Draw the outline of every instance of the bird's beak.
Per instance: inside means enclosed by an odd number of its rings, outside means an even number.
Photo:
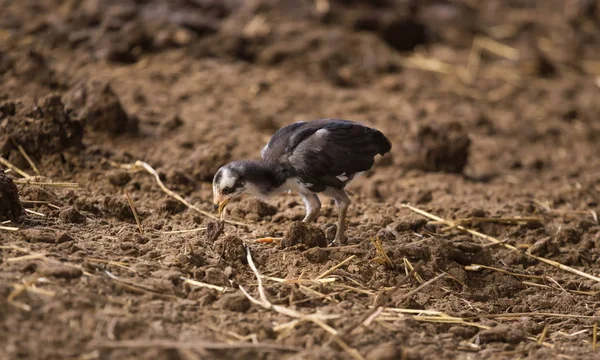
[[[217,208],[219,216],[220,215],[221,215],[225,207],[229,201],[229,198],[227,198],[219,203]]]
[[[218,213],[220,216],[225,207],[228,203],[230,199],[229,197],[225,198],[223,198],[220,196],[216,196],[214,199],[213,204],[215,212],[216,211],[218,211]]]

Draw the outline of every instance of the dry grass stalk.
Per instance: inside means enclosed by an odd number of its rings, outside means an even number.
[[[487,50],[489,52],[507,59],[515,61],[519,60],[520,55],[518,50],[510,46],[501,43],[491,38],[484,36],[480,36],[476,39],[477,41],[477,45],[481,47],[481,49]]]
[[[15,257],[7,259],[5,260],[10,263],[14,262],[27,261],[32,260],[41,259],[45,258],[45,254],[39,253],[35,253],[37,254],[33,254],[16,257]]]
[[[597,323],[594,323],[593,330],[592,348],[594,352],[597,351]]]
[[[442,74],[450,74],[455,72],[455,68],[453,65],[446,63],[434,58],[429,58],[419,54],[415,53],[414,55],[407,57],[401,57],[400,62],[404,67],[439,73]]]
[[[0,226],[0,230],[11,231],[16,231],[20,230],[19,228],[15,227],[4,226]]]
[[[540,217],[519,217],[503,218],[481,217],[469,217],[471,218],[456,219],[452,219],[453,227],[460,225],[469,225],[474,226],[483,223],[515,224],[540,223],[544,220]],[[445,221],[432,221],[431,224],[443,224],[448,223]]]
[[[595,316],[582,315],[572,314],[550,313],[540,312],[525,312],[523,313],[517,313],[495,314],[485,314],[479,315],[475,317],[466,317],[465,319],[469,320],[476,319],[484,318],[489,319],[510,318],[531,317],[541,317],[564,318],[570,318],[591,319]]]
[[[208,228],[204,227],[200,227],[195,229],[182,230],[168,231],[160,232],[163,234],[177,234],[188,233],[192,233],[206,230]]]
[[[280,283],[289,284],[311,283],[324,284],[332,283],[338,280],[338,279],[333,277],[329,277],[318,279],[306,279],[302,278],[294,279],[285,279],[274,277],[265,276],[261,275],[262,278]]]
[[[376,263],[384,264],[389,270],[393,270],[395,268],[394,265],[383,247],[381,241],[379,237],[374,237],[376,238],[371,237],[370,240],[373,244],[375,247],[380,256],[377,257],[373,259]]]
[[[123,191],[127,199],[129,205],[133,214],[139,231],[141,235],[144,235],[144,233],[137,211],[135,207],[132,199],[125,188]]]
[[[217,343],[210,341],[176,342],[178,341],[152,339],[150,340],[127,340],[104,342],[99,343],[97,347],[105,348],[120,349],[118,348],[133,349],[155,348],[166,349],[184,349],[207,350],[222,350],[251,349],[257,351],[285,351],[298,352],[303,350],[303,348],[265,343],[257,344],[249,343],[245,342],[241,343],[227,344]]]
[[[127,263],[110,260],[101,259],[89,257],[86,257],[83,259],[89,262],[100,263],[111,265],[125,269],[132,272],[137,273],[137,271],[130,267],[129,267]]]
[[[528,257],[532,258],[544,263],[565,271],[578,275],[597,282],[600,282],[600,278],[560,263],[556,261],[537,256],[529,253],[523,253],[519,251],[517,247],[505,243],[493,237],[460,225],[455,227],[460,230],[488,241],[492,243],[496,243],[503,247],[523,254]],[[446,220],[427,212],[407,204],[403,204],[402,207],[409,209],[412,211],[434,220],[445,223],[450,226],[455,225],[450,221]]]
[[[349,354],[353,359],[360,360],[364,359],[360,353],[346,344],[343,340],[338,337],[338,331],[325,323],[325,319],[320,314],[313,314],[307,315],[289,308],[271,303],[266,296],[262,283],[262,276],[258,271],[254,263],[249,249],[246,249],[247,253],[246,257],[249,265],[256,277],[258,284],[259,299],[256,299],[247,292],[241,284],[239,287],[242,292],[251,302],[268,310],[272,310],[280,314],[302,321],[310,321],[319,326],[324,330],[333,336],[333,340]],[[355,256],[353,256],[339,264],[341,264],[350,260]],[[295,322],[294,326],[299,322]]]
[[[410,271],[414,273],[414,278],[421,284],[423,284],[425,282],[422,277],[417,273],[419,272],[414,271],[414,267],[410,261],[405,257],[404,256],[403,261],[405,265],[405,270],[407,277]]]
[[[546,337],[548,328],[547,324],[545,324],[545,325],[542,332],[539,337],[537,342],[539,346],[543,344]]]
[[[120,165],[121,168],[130,169],[140,168],[144,170],[154,176],[155,180],[163,192],[182,203],[187,207],[193,210],[206,217],[210,218],[214,220],[221,221],[220,218],[205,211],[191,204],[176,193],[166,187],[160,178],[159,174],[157,173],[155,169],[145,162],[138,160],[134,164]],[[242,226],[247,226],[249,225],[244,223],[228,220],[224,220],[225,222],[233,225]]]
[[[183,277],[179,278],[185,282],[183,283],[187,283],[194,286],[216,290],[220,292],[224,292],[228,290],[227,289],[223,287],[210,284],[201,282],[191,279]]]
[[[77,183],[65,182],[51,182],[35,181],[31,181],[27,179],[20,179],[16,180],[13,180],[14,183],[19,184],[27,185],[46,186],[50,187],[67,188],[79,188],[79,184]]]
[[[0,156],[0,163],[15,172],[27,179],[27,178],[31,178],[31,175],[20,169],[14,165],[4,158]]]
[[[46,205],[53,208],[58,209],[60,209],[60,207],[54,204],[53,204],[49,201],[28,200],[23,200],[22,198],[21,203],[26,204],[27,204]]]
[[[464,266],[465,271],[479,271],[482,269],[487,269],[503,273],[509,275],[521,278],[527,278],[544,280],[546,278],[542,276],[523,274],[521,274],[502,269],[484,265],[477,264],[473,264],[468,266]]]
[[[321,279],[326,277],[336,270],[344,265],[356,257],[356,255],[352,255],[346,259],[338,264],[334,266],[317,277],[316,280]]]
[[[467,321],[464,318],[448,316],[413,316],[412,318],[418,321],[434,323],[444,323],[461,325],[470,326],[476,327],[483,330],[487,330],[491,328],[491,326],[489,326],[473,322]],[[540,345],[550,348],[554,348],[554,345],[543,341]],[[527,339],[538,343],[538,338],[532,336],[528,336]]]
[[[18,150],[28,163],[33,171],[39,176],[41,175],[41,174],[35,163],[33,161],[29,156],[21,145],[17,145]]]
[[[35,215],[42,217],[46,217],[46,215],[42,213],[34,211],[35,210],[28,209],[24,209],[25,212]]]

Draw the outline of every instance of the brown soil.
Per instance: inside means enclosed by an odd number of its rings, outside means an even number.
[[[293,318],[250,302],[239,288],[260,299],[256,278],[247,259],[248,250],[260,274],[270,303],[308,314],[337,315],[323,321],[350,347],[367,359],[425,359],[600,358],[592,349],[592,329],[597,320],[600,283],[541,263],[525,253],[542,256],[596,276],[600,275],[600,159],[599,85],[600,7],[597,1],[545,1],[251,0],[118,0],[27,0],[0,2],[0,156],[31,175],[37,175],[19,149],[21,145],[42,174],[31,179],[35,184],[13,184],[14,170],[0,175],[0,222],[19,231],[0,230],[0,359],[185,359],[206,358],[273,359],[346,359],[352,357],[329,332],[309,320],[285,327]],[[267,204],[248,198],[228,205],[229,219],[245,223],[244,227],[214,221],[168,197],[147,172],[119,166],[141,160],[155,168],[165,185],[202,210],[212,212],[212,177],[220,166],[233,159],[256,158],[274,130],[291,122],[325,117],[353,119],[381,129],[393,142],[392,151],[352,185],[347,245],[336,249],[325,247],[335,233],[336,206],[326,199],[314,228],[298,222],[305,215],[301,200],[293,195],[281,195]],[[446,219],[540,217],[539,221],[516,224],[480,221],[465,225],[520,249],[513,251],[428,220],[402,206],[406,202]],[[441,311],[477,325],[424,322],[422,317],[382,314],[360,325],[385,298],[388,307]],[[379,236],[392,264],[385,264],[369,238]],[[350,260],[329,274],[336,282],[309,282],[351,256]],[[143,226],[141,235],[123,189],[130,195]],[[537,277],[523,278],[490,269],[468,270],[474,264]],[[498,41],[476,40],[487,47],[478,59],[470,49],[475,38]],[[410,295],[409,291],[444,272],[448,275]],[[47,181],[79,183],[79,188],[46,185]],[[417,276],[406,278],[409,263],[417,267]],[[488,315],[525,312],[508,319]],[[545,347],[535,343],[546,327]],[[580,317],[542,316],[538,313],[570,314]],[[254,241],[266,237],[284,240],[265,243]]]

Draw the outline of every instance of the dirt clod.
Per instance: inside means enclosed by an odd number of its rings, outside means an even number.
[[[8,176],[4,174],[4,170],[0,166],[0,222],[8,220],[17,221],[24,213],[23,207],[19,199],[18,190],[15,184]]]
[[[49,276],[57,278],[68,279],[75,279],[80,277],[84,274],[81,269],[76,267],[52,262],[44,262],[37,267],[37,271],[44,276]]]
[[[249,310],[251,306],[251,302],[241,293],[237,293],[233,294],[225,294],[217,301],[216,305],[221,309],[230,311],[239,312],[243,313]]]
[[[122,187],[123,187],[128,183],[131,181],[131,176],[128,172],[122,171],[120,171],[116,170],[118,171],[113,171],[108,174],[108,179],[111,184],[115,186]]]
[[[27,242],[34,243],[45,243],[54,244],[56,240],[56,235],[52,232],[47,230],[35,229],[22,229],[19,233]]]
[[[461,173],[468,163],[471,141],[468,135],[460,123],[452,123],[444,125],[431,124],[419,126],[416,130],[404,144],[403,149],[405,156],[403,165],[408,168],[434,172],[438,172]]]
[[[77,116],[82,122],[96,131],[107,132],[113,134],[120,134],[128,132],[135,133],[138,129],[138,121],[133,117],[128,116],[121,103],[121,102],[109,83],[98,80],[94,81],[78,83],[69,94],[69,107]]]
[[[223,260],[229,264],[242,263],[246,263],[246,255],[243,241],[238,237],[233,235],[229,235],[214,241],[214,250]]]
[[[248,198],[241,201],[233,210],[232,215],[236,217],[245,218],[250,220],[257,221],[269,216],[275,215],[278,211],[277,207],[271,205],[260,200],[253,198]]]
[[[295,221],[290,227],[286,233],[284,238],[281,243],[281,247],[285,248],[300,244],[302,244],[308,248],[321,247],[327,247],[327,242],[324,231],[319,228],[300,221]]]
[[[505,342],[511,344],[517,344],[521,342],[526,338],[527,334],[523,331],[517,327],[512,326],[508,325],[500,325],[488,329],[480,331],[478,336],[481,342],[485,344],[492,342]]]
[[[27,109],[21,109],[13,116],[8,116],[0,125],[0,144],[6,144],[4,149],[0,148],[0,152],[16,151],[13,144],[20,144],[31,157],[38,158],[43,155],[58,153],[71,147],[82,147],[83,129],[80,122],[71,118],[65,111],[61,96],[52,94],[43,99],[40,106],[34,105]]]
[[[63,221],[67,223],[71,223],[80,224],[86,221],[86,217],[78,211],[75,207],[69,206],[61,210],[59,214],[59,218]]]

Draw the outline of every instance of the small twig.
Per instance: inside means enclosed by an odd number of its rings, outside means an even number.
[[[63,182],[46,182],[34,181],[30,181],[27,179],[16,179],[18,180],[13,180],[14,183],[27,185],[46,186],[52,187],[69,188],[79,188],[79,184],[77,183]]]
[[[479,271],[482,269],[487,269],[503,273],[509,275],[521,278],[527,278],[543,280],[546,277],[536,275],[522,274],[516,273],[498,268],[493,267],[484,265],[477,264],[474,264],[466,266],[463,268],[468,271]]]
[[[98,346],[102,348],[127,348],[131,349],[142,348],[160,348],[167,349],[171,348],[178,349],[196,349],[219,350],[252,349],[258,351],[288,351],[295,352],[302,351],[302,348],[296,347],[272,344],[267,344],[263,343],[259,344],[247,343],[246,342],[229,344],[218,343],[206,341],[181,342],[165,340],[150,339],[152,340],[125,340],[113,342],[101,342]]]
[[[408,276],[408,273],[413,271],[414,269],[414,267],[410,261],[405,257],[404,256],[403,261],[405,265],[405,271]],[[425,282],[418,272],[414,272],[414,278],[421,284],[423,284]]]
[[[392,270],[394,269],[394,265],[393,263],[387,254],[378,236],[374,238],[372,236],[370,239],[377,251],[381,256],[374,259],[374,260],[379,262],[383,262],[388,269]]]
[[[19,228],[15,227],[0,226],[0,230],[12,231],[16,231],[20,230]]]
[[[600,278],[560,263],[556,261],[541,257],[525,252],[526,253],[520,252],[518,248],[509,244],[503,243],[499,240],[493,237],[460,225],[455,228],[481,238],[490,242],[499,244],[503,247],[517,252],[526,256],[568,272],[578,275],[597,282],[600,282]],[[402,207],[409,209],[412,211],[434,220],[443,222],[450,226],[454,225],[452,222],[444,219],[422,210],[407,204],[403,204]]]
[[[517,313],[495,314],[484,314],[472,317],[466,317],[463,319],[468,320],[479,319],[483,318],[487,319],[508,318],[533,317],[547,317],[566,318],[570,318],[591,319],[595,317],[587,315],[567,314],[554,313],[536,312],[524,312],[522,313]]]
[[[594,323],[593,330],[592,338],[593,336],[592,343],[592,348],[594,352],[597,351],[597,323]]]
[[[20,169],[14,165],[4,158],[0,156],[0,163],[4,165],[10,169],[16,172],[25,178],[31,178],[31,175]]]
[[[356,257],[356,255],[352,255],[346,259],[328,270],[323,273],[316,278],[317,279],[321,279],[326,277],[336,270],[350,261]]]
[[[258,271],[254,263],[249,249],[246,249],[246,256],[248,263],[256,277],[257,278],[260,300],[253,297],[245,290],[243,286],[239,285],[239,288],[242,292],[251,302],[268,310],[272,310],[280,314],[294,318],[300,321],[310,321],[319,326],[325,331],[333,336],[333,340],[345,351],[353,358],[357,360],[362,360],[364,359],[357,350],[350,347],[342,340],[337,337],[338,331],[325,323],[324,320],[324,316],[317,314],[306,315],[298,311],[278,305],[272,304],[267,298],[262,285],[262,276]],[[348,261],[355,256],[345,260]]]
[[[126,197],[133,214],[139,231],[141,235],[144,235],[144,233],[137,211],[131,198],[126,189],[122,189]]]
[[[25,209],[24,208],[25,212],[33,214],[38,216],[45,217],[46,217],[46,215],[42,213],[34,211],[30,209]]]
[[[537,340],[538,345],[542,345],[543,344],[547,334],[547,331],[548,327],[546,323],[545,325],[542,332],[539,337],[538,342]]]
[[[223,287],[210,284],[201,282],[191,279],[183,277],[179,278],[185,282],[183,283],[186,283],[190,284],[194,286],[206,288],[216,290],[220,292],[225,292],[227,289]]]
[[[33,171],[39,176],[41,175],[40,171],[39,170],[33,161],[29,156],[21,145],[17,145],[17,147],[19,151],[21,154],[29,164]]]
[[[206,227],[201,227],[194,229],[182,230],[168,231],[160,232],[163,234],[173,234],[190,233],[197,232],[206,230],[208,228]]]

